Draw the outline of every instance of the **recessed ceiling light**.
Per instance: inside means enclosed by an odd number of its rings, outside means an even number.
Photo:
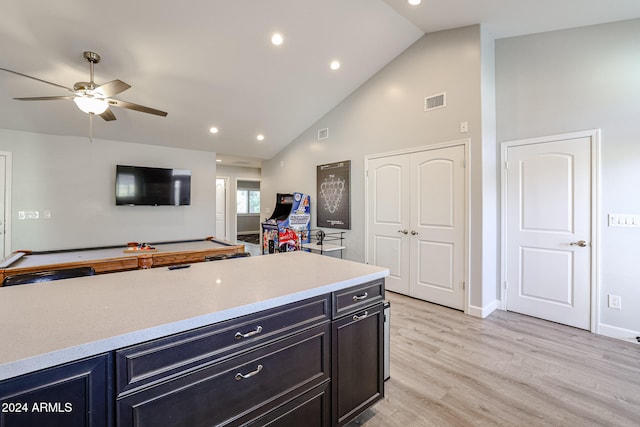
[[[408,3],[411,5],[415,6],[421,4],[421,0],[408,0]]]
[[[273,45],[278,46],[282,44],[284,40],[282,35],[279,33],[274,33],[271,38],[271,41]]]
[[[258,134],[256,138],[257,138],[258,141],[263,141],[265,138],[266,137],[262,134]]]
[[[218,163],[222,163],[222,159],[216,159],[217,164]]]
[[[210,133],[215,134],[219,132],[219,129],[216,127],[211,127],[209,130]]]
[[[339,61],[335,60],[331,62],[330,65],[331,70],[335,70],[334,71],[339,69],[341,65]]]

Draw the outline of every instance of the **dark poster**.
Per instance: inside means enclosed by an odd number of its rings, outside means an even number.
[[[317,211],[317,226],[322,227],[344,229],[350,229],[350,161],[343,161],[335,163],[317,166],[317,198],[318,202]]]

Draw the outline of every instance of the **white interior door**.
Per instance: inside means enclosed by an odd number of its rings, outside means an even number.
[[[222,178],[217,178],[216,181],[216,237],[223,240],[227,239],[227,214],[226,216],[227,208],[227,190],[226,179]]]
[[[409,264],[410,260],[409,249],[408,229],[410,222],[410,210],[407,202],[409,197],[410,188],[410,155],[398,155],[368,160],[368,207],[368,262],[389,269],[390,273],[385,282],[385,286],[387,290],[409,295]]]
[[[410,237],[411,245],[411,261],[410,296],[462,310],[465,306],[464,279],[465,217],[465,179],[464,166],[465,154],[464,145],[449,147],[411,154],[411,183],[413,187],[410,199],[411,215]]]
[[[573,137],[523,145],[510,146],[506,150],[506,281],[506,309],[513,311],[584,329],[590,329],[591,309],[592,216],[591,211],[591,137]]]
[[[465,155],[465,145],[459,145],[369,159],[367,163],[367,262],[388,268],[390,273],[385,286],[389,290],[458,309],[465,309],[464,279],[465,275],[465,226],[466,198],[464,165]]]

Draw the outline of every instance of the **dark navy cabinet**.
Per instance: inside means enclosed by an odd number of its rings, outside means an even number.
[[[113,410],[112,359],[110,354],[106,354],[51,368],[0,382],[0,427],[108,427],[113,425],[112,414]]]
[[[299,419],[314,420],[311,425],[330,426],[331,316],[329,294],[317,297],[134,346],[116,352],[117,386],[116,417],[118,427],[191,427],[260,425],[287,426]]]
[[[334,426],[344,426],[384,396],[384,281],[375,281],[335,293],[333,297],[332,348],[332,414]]]
[[[0,382],[0,427],[158,427],[259,426],[282,427],[296,426],[325,427],[345,425],[383,397],[384,280],[376,280],[352,287],[130,346],[112,352],[21,376]]]

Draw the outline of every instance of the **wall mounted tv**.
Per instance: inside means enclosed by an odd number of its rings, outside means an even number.
[[[190,205],[191,170],[116,165],[116,182],[115,187],[116,205],[139,205],[156,206],[169,205],[173,206]]]

